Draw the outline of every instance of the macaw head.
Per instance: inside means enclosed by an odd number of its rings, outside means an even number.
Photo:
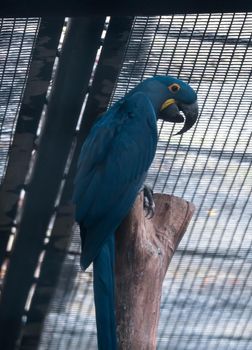
[[[162,104],[159,112],[158,117],[166,121],[178,123],[184,123],[183,128],[176,134],[181,134],[185,132],[191,128],[195,123],[197,119],[198,115],[198,110],[197,97],[196,93],[188,84],[181,80],[170,76],[155,76],[154,78],[164,85],[167,91],[167,95],[165,100]],[[183,114],[182,116],[181,111]]]
[[[181,80],[170,76],[155,76],[152,78],[146,79],[142,84],[143,88],[152,101],[157,114],[157,118],[163,119],[165,121],[177,123],[184,123],[182,129],[176,134],[182,134],[191,128],[196,122],[198,115],[198,110],[197,97],[196,93],[188,84]]]

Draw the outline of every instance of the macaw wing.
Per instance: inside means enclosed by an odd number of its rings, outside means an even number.
[[[87,230],[84,247],[91,260],[97,251],[108,235],[116,229],[129,211],[144,181],[146,174],[155,154],[157,139],[156,115],[150,101],[142,92],[137,92],[108,111],[92,129],[83,146],[80,156],[75,183],[74,200],[76,204],[76,220],[83,223]]]

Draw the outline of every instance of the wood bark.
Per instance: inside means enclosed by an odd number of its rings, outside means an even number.
[[[145,216],[146,214],[143,208],[143,196],[141,193],[136,200],[134,206],[128,216],[122,223],[116,233],[116,303],[117,331],[120,350],[154,350],[156,347],[156,336],[160,311],[160,304],[163,281],[168,267],[174,253],[186,230],[195,209],[194,205],[180,198],[171,195],[159,194],[154,195],[155,207],[155,215],[150,220]]]

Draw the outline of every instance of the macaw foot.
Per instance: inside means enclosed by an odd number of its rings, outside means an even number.
[[[146,217],[150,219],[154,216],[155,210],[155,204],[153,198],[153,192],[151,188],[149,186],[145,185],[144,185],[143,189],[144,197],[144,209],[146,212]]]

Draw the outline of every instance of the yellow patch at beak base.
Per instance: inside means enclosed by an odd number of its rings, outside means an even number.
[[[171,99],[173,98],[166,100],[162,105],[160,111],[164,110],[166,108],[171,105],[175,103],[175,99]]]

